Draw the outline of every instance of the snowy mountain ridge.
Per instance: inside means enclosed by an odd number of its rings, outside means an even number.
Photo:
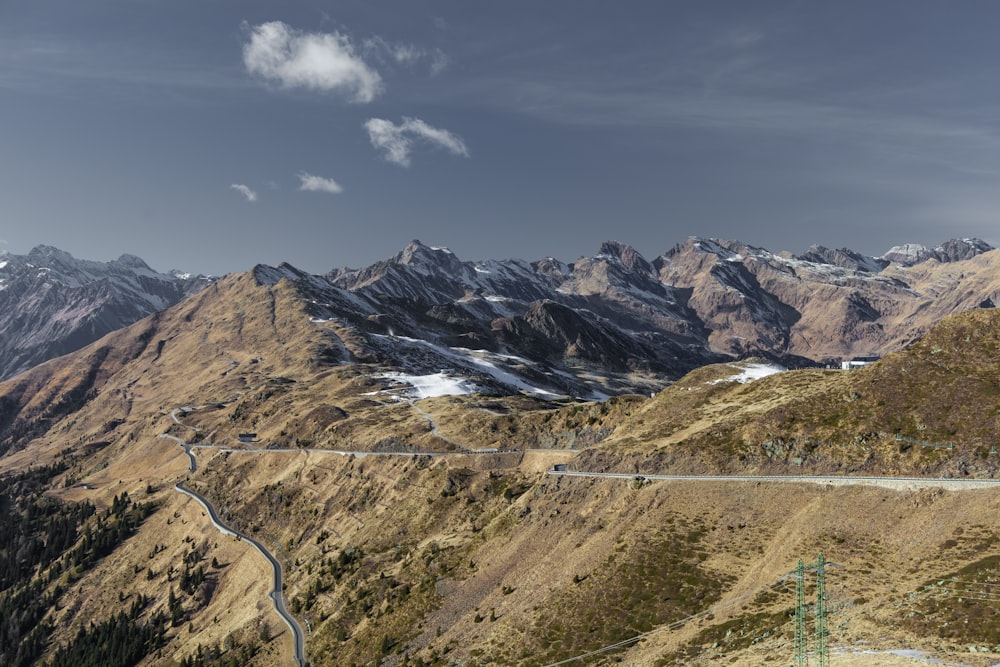
[[[649,261],[625,242],[605,241],[594,255],[567,262],[553,258],[464,261],[448,248],[414,241],[389,258],[360,269],[340,268],[318,276],[288,264],[255,266],[250,273],[259,286],[274,286],[286,280],[306,305],[312,325],[323,328],[329,346],[322,354],[330,361],[376,363],[408,377],[437,377],[455,387],[592,397],[632,391],[646,393],[704,364],[753,356],[790,367],[833,362],[844,356],[885,354],[908,344],[943,316],[956,311],[992,306],[1000,300],[1000,276],[992,247],[977,239],[950,240],[933,249],[913,244],[897,246],[878,258],[848,250],[812,246],[803,254],[777,253],[738,241],[692,237]],[[0,254],[0,371],[7,377],[47,358],[75,349],[110,331],[173,304],[211,280],[178,272],[158,273],[132,254],[107,263],[78,260],[54,247],[40,246],[24,256]]]
[[[755,355],[791,366],[828,363],[857,354],[882,354],[902,347],[946,313],[988,305],[1000,297],[1000,287],[992,278],[990,246],[974,239],[946,242],[930,253],[897,251],[893,260],[815,246],[800,255],[773,252],[737,241],[692,237],[649,262],[628,244],[608,240],[594,255],[566,263],[551,257],[532,262],[519,259],[463,261],[450,250],[413,241],[392,257],[360,269],[335,269],[322,276],[309,276],[284,264],[282,269],[254,269],[271,283],[283,275],[307,288],[315,322],[348,325],[364,331],[368,341],[366,357],[397,366],[412,377],[430,377],[446,368],[478,386],[495,386],[500,374],[482,374],[484,360],[531,388],[580,396],[648,390],[706,363]],[[966,292],[939,292],[937,273],[942,265],[960,263],[968,275]]]

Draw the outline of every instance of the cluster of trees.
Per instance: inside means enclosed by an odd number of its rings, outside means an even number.
[[[70,546],[76,542],[78,526],[95,512],[94,506],[88,503],[67,505],[43,495],[46,482],[65,468],[63,464],[30,470],[16,475],[0,478],[0,567],[0,590],[5,590],[31,576],[39,566],[45,567],[59,557]]]
[[[96,520],[85,523],[81,539],[59,560],[51,564],[45,575],[46,582],[54,581],[66,570],[71,571],[71,579],[114,551],[122,542],[135,533],[140,524],[156,509],[153,503],[134,503],[125,491],[119,496],[115,496],[112,508],[97,516]],[[94,506],[90,506],[92,515]]]
[[[99,514],[91,503],[63,503],[44,495],[53,478],[67,468],[65,463],[30,469],[26,472],[0,477],[0,664],[12,667],[27,667],[36,663],[46,650],[53,628],[46,616],[63,594],[62,575],[68,570],[70,581],[79,576],[133,534],[138,526],[155,508],[149,503],[136,504],[124,493],[117,497],[109,510]]]
[[[166,644],[166,617],[159,611],[146,623],[140,622],[142,612],[150,600],[140,594],[132,604],[128,612],[122,611],[98,624],[90,623],[89,627],[82,627],[68,644],[58,649],[45,667],[126,667],[137,664],[141,659]]]
[[[50,587],[34,574],[40,566],[44,567],[62,555],[64,549],[75,541],[79,524],[94,512],[93,505],[78,505],[68,506],[46,497],[42,494],[51,478],[66,469],[63,463],[0,478],[0,664],[12,667],[27,667],[33,664],[46,648],[53,627],[43,620],[62,592],[59,586]]]

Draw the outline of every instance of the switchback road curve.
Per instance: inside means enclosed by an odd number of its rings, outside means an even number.
[[[295,659],[299,667],[305,667],[305,639],[301,628],[293,616],[287,612],[284,604],[283,593],[282,570],[279,562],[260,542],[249,536],[235,531],[222,522],[212,504],[203,496],[197,492],[185,487],[182,481],[175,485],[176,490],[191,497],[201,504],[207,511],[214,526],[225,535],[233,536],[252,544],[271,564],[273,571],[273,588],[269,595],[274,605],[275,610],[286,623],[293,635],[295,646]]]

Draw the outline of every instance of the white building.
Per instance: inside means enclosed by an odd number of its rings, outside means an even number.
[[[879,360],[879,357],[875,356],[857,356],[849,360],[842,360],[841,365],[842,370],[852,370],[869,365]]]

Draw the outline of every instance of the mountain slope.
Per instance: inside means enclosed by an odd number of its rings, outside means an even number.
[[[420,399],[402,391],[388,375],[400,357],[445,354],[425,343],[386,334],[381,303],[285,266],[226,277],[182,302],[90,345],[0,384],[2,470],[23,470],[58,461],[66,469],[49,473],[45,497],[67,502],[92,501],[98,509],[87,525],[95,532],[123,492],[156,507],[110,554],[48,580],[38,571],[39,590],[53,596],[51,641],[63,644],[141,595],[150,597],[137,618],[149,623],[177,597],[178,623],[164,629],[164,644],[141,663],[166,666],[210,649],[252,665],[289,664],[290,641],[265,599],[270,575],[247,544],[219,535],[191,500],[172,489],[179,479],[210,498],[226,521],[274,550],[284,569],[288,607],[310,628],[307,649],[313,665],[473,663],[491,665],[543,665],[657,630],[610,660],[650,664],[760,664],[788,658],[794,595],[777,580],[820,550],[843,570],[830,573],[831,631],[837,642],[859,648],[926,648],[952,663],[966,645],[994,646],[990,623],[961,623],[962,614],[989,614],[989,603],[936,596],[927,586],[950,576],[992,585],[1000,538],[992,527],[999,502],[995,491],[957,493],[734,482],[652,484],[639,480],[565,479],[543,474],[556,461],[575,469],[745,471],[915,472],[992,475],[997,455],[981,451],[995,427],[998,312],[983,310],[952,316],[911,347],[858,372],[794,370],[743,383],[727,380],[742,371],[724,365],[701,368],[652,398],[622,397],[599,403],[539,401],[529,396],[477,395]],[[549,309],[530,318],[538,332],[572,311]],[[195,472],[181,447],[163,434],[198,443]],[[383,451],[407,456],[346,456],[332,450]],[[213,584],[205,589],[189,586],[199,565]],[[570,442],[580,451],[532,448]],[[931,448],[946,436],[954,449]]]
[[[209,282],[209,278],[156,273],[137,257],[126,255],[107,263],[79,260],[65,252],[49,246],[38,246],[26,255],[0,254],[0,379],[11,377],[43,361],[76,350],[110,332],[128,325],[155,311],[162,310],[201,288]]]
[[[945,477],[990,477],[1000,462],[995,452],[995,434],[1000,428],[998,378],[1000,364],[994,352],[1000,345],[1000,312],[992,309],[967,312],[947,317],[920,340],[870,366],[853,371],[807,370],[777,373],[749,383],[736,382],[741,370],[730,365],[710,366],[690,374],[614,425],[613,434],[585,457],[595,469],[605,469],[611,460],[627,471],[682,470],[701,474],[717,470],[761,474],[798,468],[805,474],[862,474]]]

